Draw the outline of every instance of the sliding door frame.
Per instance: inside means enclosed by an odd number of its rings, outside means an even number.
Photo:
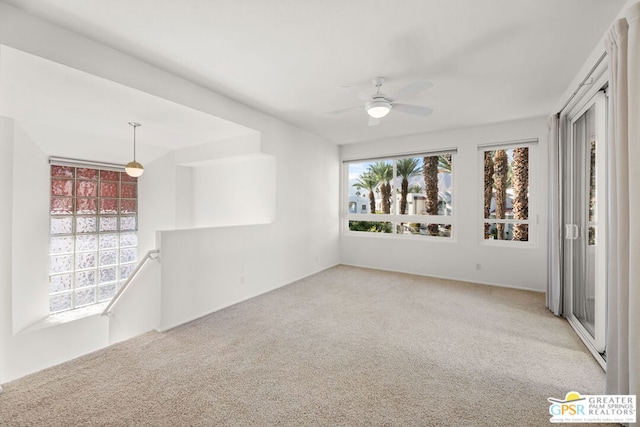
[[[605,69],[600,69],[597,77],[592,78],[587,91],[561,114],[561,144],[560,148],[562,217],[563,248],[562,252],[564,304],[563,309],[564,315],[584,343],[602,367],[606,370],[606,318],[607,278],[606,263],[607,259],[606,242],[606,190],[607,186],[606,153],[608,119],[607,115],[608,99],[606,92],[607,83]],[[573,299],[573,264],[574,260],[573,247],[575,239],[586,242],[588,238],[589,223],[585,222],[582,227],[576,227],[574,211],[586,206],[574,206],[575,200],[572,194],[566,194],[570,186],[566,185],[568,180],[573,183],[578,167],[577,162],[585,160],[568,157],[573,155],[574,135],[574,122],[594,105],[604,113],[604,120],[596,126],[596,223],[591,225],[596,227],[595,264],[595,291],[594,298],[595,304],[594,337],[574,314]],[[587,242],[584,246],[586,252],[589,248]]]

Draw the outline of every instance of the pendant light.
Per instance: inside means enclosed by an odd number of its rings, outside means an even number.
[[[142,125],[140,123],[132,122],[128,122],[129,125],[133,127],[133,140],[134,144],[133,157],[133,161],[126,164],[125,169],[126,174],[132,177],[139,177],[144,173],[144,169],[142,165],[136,161],[135,157],[136,151],[136,128]]]

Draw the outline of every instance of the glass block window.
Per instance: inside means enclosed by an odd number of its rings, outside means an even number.
[[[128,177],[124,172],[87,167],[60,165],[53,164],[51,168],[50,203],[49,297],[51,313],[55,313],[102,302],[111,299],[133,271],[137,262],[137,178]]]

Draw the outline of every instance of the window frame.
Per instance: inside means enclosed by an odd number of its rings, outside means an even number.
[[[137,265],[139,253],[138,229],[139,211],[138,179],[130,177],[123,181],[122,177],[125,173],[124,166],[71,159],[52,158],[49,161],[49,263],[47,296],[49,303],[49,316],[76,311],[103,304],[109,301],[127,279],[121,275],[123,266],[131,274]],[[54,180],[73,180],[71,212],[55,213],[51,202],[59,197],[53,194]],[[54,233],[52,228],[53,220],[60,218],[71,218],[71,232]],[[77,231],[78,218],[96,218],[95,231],[83,233]],[[70,307],[52,311],[52,297],[70,294]],[[56,257],[70,257],[70,269],[63,271],[53,271],[51,262]],[[71,239],[70,251],[55,252],[51,243],[58,237]],[[95,213],[78,212],[77,200],[87,198],[95,201]],[[95,196],[86,196],[78,194],[78,182],[95,182]],[[78,236],[95,236],[95,245],[93,249],[78,250]],[[52,286],[52,277],[69,275],[69,288],[54,290]],[[76,292],[83,289],[93,290],[93,301],[86,304],[78,304]],[[76,281],[83,272],[93,272],[93,285],[82,287],[76,286]],[[77,265],[77,257],[83,254],[94,254],[93,267],[82,268]],[[117,196],[102,196],[101,191],[101,182],[108,184],[117,183]],[[100,237],[106,235],[115,235],[116,245],[113,249],[100,248]],[[101,200],[117,200],[116,212],[101,213]],[[57,177],[53,175],[53,167],[66,167],[73,168],[73,177]],[[115,268],[115,279],[101,284],[101,270],[106,268]],[[105,251],[115,251],[114,264],[101,265],[100,254]],[[115,218],[116,229],[100,231],[102,218]],[[79,169],[89,169],[97,171],[95,179],[88,179],[77,176]],[[135,234],[135,245],[122,245],[122,237],[126,234]],[[118,172],[118,181],[102,180],[102,172]],[[133,229],[121,229],[123,218],[134,218]],[[123,198],[122,183],[133,187],[131,195]],[[122,201],[128,201],[127,206],[131,209],[130,201],[133,201],[134,211],[122,212]],[[113,287],[112,295],[101,299],[101,290]],[[132,256],[132,260],[122,261],[123,249]]]
[[[401,159],[445,155],[452,155],[451,187],[452,194],[456,194],[456,181],[454,174],[458,149],[454,147],[435,150],[427,150],[386,156],[346,159],[342,161],[343,182],[341,186],[342,224],[342,233],[349,236],[362,236],[380,238],[414,239],[420,241],[457,242],[455,196],[452,195],[451,206],[452,215],[429,215],[401,214],[394,212],[389,214],[377,213],[351,213],[349,209],[350,202],[349,197],[350,182],[349,177],[349,165],[359,163],[372,163],[378,161],[393,161],[393,177],[391,183],[391,194],[397,194],[397,161]],[[443,224],[451,226],[451,233],[449,237],[418,234],[411,234],[397,233],[394,225],[401,223],[420,223]],[[392,225],[392,233],[358,231],[350,230],[349,221],[363,221],[385,223],[389,221]],[[396,204],[394,200],[394,210]]]
[[[498,246],[514,248],[532,248],[537,247],[538,241],[538,227],[539,219],[537,209],[537,184],[539,179],[537,174],[538,138],[532,138],[530,139],[517,140],[480,144],[477,145],[478,170],[478,213],[477,217],[479,218],[478,225],[480,244],[488,246]],[[528,220],[484,218],[484,152],[500,149],[505,150],[519,148],[525,147],[529,149],[528,158],[529,165],[528,174]],[[484,227],[485,223],[524,224],[528,224],[528,241],[488,239],[484,239]]]

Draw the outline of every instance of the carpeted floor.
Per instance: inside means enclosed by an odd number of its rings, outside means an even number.
[[[0,426],[548,426],[548,397],[563,398],[569,390],[591,395],[603,393],[604,373],[568,325],[545,309],[543,294],[344,266],[338,266],[261,296],[220,311],[162,334],[154,332],[6,384],[0,398]]]

